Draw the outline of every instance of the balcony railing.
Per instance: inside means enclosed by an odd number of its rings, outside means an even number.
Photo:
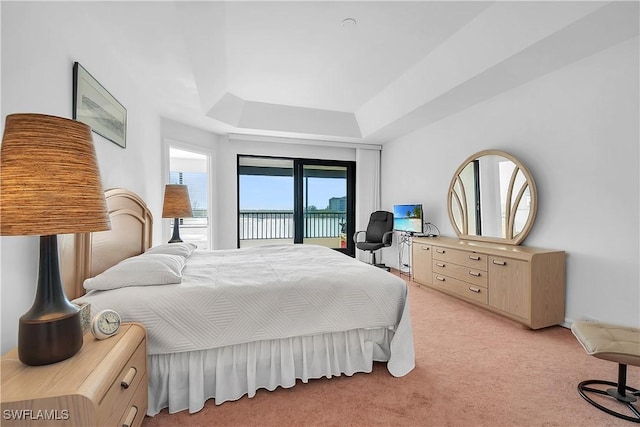
[[[270,239],[293,239],[294,228],[293,227],[293,211],[240,211],[239,220],[239,240]]]
[[[240,211],[239,220],[239,240],[272,239],[294,239],[294,220],[293,211]],[[346,220],[346,213],[334,211],[312,211],[304,213],[304,238],[330,238],[339,237],[344,231]]]

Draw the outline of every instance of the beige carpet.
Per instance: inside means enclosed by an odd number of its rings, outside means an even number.
[[[407,377],[395,378],[388,373],[384,364],[376,363],[372,373],[313,380],[306,384],[300,382],[291,389],[278,389],[270,393],[261,389],[253,399],[244,398],[217,406],[210,400],[199,413],[168,414],[166,410],[154,417],[144,419],[143,427],[194,426],[550,426],[630,426],[635,424],[608,415],[587,404],[576,391],[577,383],[587,379],[617,380],[617,365],[588,356],[568,329],[559,326],[531,332],[514,322],[437,292],[409,282],[416,355],[416,367]],[[640,368],[629,366],[628,385],[640,389]]]

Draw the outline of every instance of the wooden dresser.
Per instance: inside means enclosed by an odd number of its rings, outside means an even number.
[[[89,333],[84,335],[83,348],[73,357],[58,363],[42,366],[27,366],[18,361],[17,348],[2,356],[1,367],[1,400],[2,418],[0,424],[4,426],[140,426],[147,410],[146,331],[140,324],[123,324],[119,334],[105,340],[97,340]]]
[[[412,260],[413,280],[418,283],[441,291],[515,320],[533,329],[543,328],[564,322],[565,296],[565,252],[557,251],[440,237],[431,238],[414,238],[412,248]]]

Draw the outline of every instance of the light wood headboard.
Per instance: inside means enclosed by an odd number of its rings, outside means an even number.
[[[141,254],[151,246],[153,221],[152,215],[144,201],[136,194],[128,190],[120,188],[105,190],[106,203],[111,222],[111,230],[100,232],[63,235],[59,236],[61,273],[66,295],[70,300],[83,295],[85,291],[82,285],[85,279],[95,276],[121,261],[129,257]]]

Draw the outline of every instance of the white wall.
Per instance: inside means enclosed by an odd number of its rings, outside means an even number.
[[[411,134],[384,145],[382,153],[382,207],[389,209],[396,203],[424,202],[426,220],[435,223],[444,235],[456,236],[449,222],[446,208],[447,192],[452,175],[463,160],[475,152],[486,149],[501,149],[519,158],[532,172],[539,193],[539,207],[536,222],[524,245],[563,250],[567,253],[566,322],[589,318],[627,325],[640,325],[639,208],[639,45],[636,37],[433,124]],[[397,265],[397,257],[390,249],[385,255],[385,262]]]
[[[155,218],[161,217],[161,193],[160,120],[157,114],[144,103],[144,96],[138,92],[135,78],[126,74],[127,64],[120,63],[117,57],[102,42],[104,34],[97,34],[83,12],[84,4],[75,2],[63,3],[1,2],[2,35],[1,110],[2,128],[7,114],[14,113],[36,112],[72,118],[72,65],[77,60],[128,109],[127,149],[123,149],[94,133],[94,140],[104,188],[125,187],[139,193],[148,204]],[[39,239],[35,237],[1,237],[0,241],[1,249],[1,351],[5,352],[16,345],[18,318],[27,311],[33,301],[37,276]],[[154,228],[154,235],[159,236],[160,221]]]

